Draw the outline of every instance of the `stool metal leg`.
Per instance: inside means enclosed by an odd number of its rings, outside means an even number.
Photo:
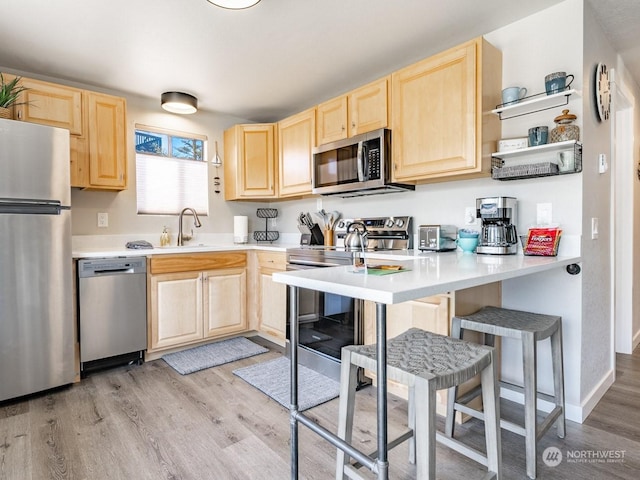
[[[536,446],[537,434],[537,422],[536,418],[537,408],[537,375],[536,368],[537,364],[536,347],[536,341],[532,333],[526,332],[522,332],[522,342],[524,385],[524,413],[525,435],[526,467],[529,478],[536,479],[537,444]]]
[[[416,444],[415,435],[416,427],[415,422],[416,407],[415,386],[411,384],[408,389],[408,428],[413,431],[412,437],[408,439],[409,455],[409,464],[416,464]]]
[[[497,374],[497,365],[495,351],[491,353],[492,359],[491,364],[484,369],[481,373],[482,396],[485,419],[484,418],[488,470],[496,475],[496,480],[500,480],[502,476],[501,433],[500,426],[499,389]]]
[[[357,378],[357,374],[358,366],[351,364],[351,352],[346,349],[342,351],[341,364],[341,377],[339,403],[338,428],[337,436],[350,444],[352,443],[352,438]],[[343,450],[338,448],[337,450],[336,471],[336,480],[342,480],[347,477],[344,474],[344,465],[349,463],[350,457]]]
[[[553,366],[554,388],[554,394],[556,406],[561,409],[561,413],[557,421],[557,436],[564,439],[566,430],[565,415],[564,380],[562,340],[562,326],[560,321],[558,326],[558,330],[552,334],[551,338],[552,362]]]
[[[424,399],[424,404],[416,410],[415,430],[414,431],[416,438],[416,450],[421,453],[417,456],[416,462],[417,464],[417,480],[436,480],[436,461],[436,435],[435,426],[436,416],[435,412],[436,406],[436,392],[434,383],[421,378],[417,378],[415,386],[415,394],[417,398]]]
[[[457,385],[448,389],[447,406],[447,413],[445,421],[445,435],[452,438],[454,434],[455,418],[455,403],[457,396],[458,388]],[[455,316],[452,320],[450,336],[457,339],[462,339],[461,323],[460,319]]]

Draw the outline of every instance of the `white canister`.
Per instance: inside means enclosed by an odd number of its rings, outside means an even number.
[[[239,244],[243,244],[248,242],[248,216],[234,216],[234,243]]]

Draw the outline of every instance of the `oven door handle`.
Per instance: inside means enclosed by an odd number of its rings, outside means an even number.
[[[341,264],[335,263],[317,262],[309,260],[305,260],[304,263],[288,264],[286,268],[288,270],[300,270],[320,267],[320,268],[324,267],[328,267],[341,266]]]

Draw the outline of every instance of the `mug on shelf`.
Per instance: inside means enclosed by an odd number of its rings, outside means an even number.
[[[513,104],[519,102],[522,98],[526,96],[527,88],[514,86],[515,87],[509,87],[502,90],[502,99],[503,105],[508,105]]]
[[[545,77],[545,86],[546,94],[550,95],[562,92],[563,91],[570,86],[574,79],[574,75],[568,74],[567,76],[566,72],[555,72],[550,74]]]
[[[548,126],[538,126],[537,127],[533,127],[528,130],[528,134],[529,144],[530,147],[542,145],[547,144],[548,138]]]
[[[575,172],[575,159],[573,151],[562,151],[558,153],[558,168],[560,172]]]

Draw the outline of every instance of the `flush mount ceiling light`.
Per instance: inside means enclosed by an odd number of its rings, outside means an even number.
[[[161,95],[161,105],[163,109],[172,113],[181,114],[194,114],[197,110],[197,98],[189,94],[181,92],[166,92]]]
[[[232,9],[236,10],[249,8],[257,4],[261,0],[206,0],[210,3],[219,7],[228,9]]]

